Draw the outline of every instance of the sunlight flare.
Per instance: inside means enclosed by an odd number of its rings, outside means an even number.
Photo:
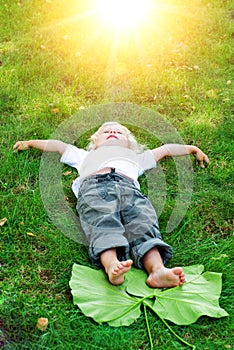
[[[103,23],[116,30],[122,31],[128,29],[133,28],[139,25],[146,18],[149,11],[149,0],[96,0],[96,11],[99,17]]]

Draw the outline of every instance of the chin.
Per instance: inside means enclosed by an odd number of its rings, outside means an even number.
[[[111,146],[118,146],[126,148],[128,148],[128,141],[126,140],[121,140],[113,138],[111,138],[107,140],[100,145],[96,147],[99,148],[97,147]]]

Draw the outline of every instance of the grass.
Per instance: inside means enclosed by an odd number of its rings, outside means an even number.
[[[127,350],[150,349],[143,313],[139,320],[129,327],[113,328],[106,325],[99,325],[87,318],[73,305],[69,285],[73,262],[91,266],[84,246],[69,239],[55,225],[48,215],[42,200],[39,186],[41,157],[40,151],[33,151],[16,154],[12,152],[13,145],[17,139],[49,138],[62,123],[79,111],[78,127],[83,132],[77,143],[83,147],[87,142],[87,138],[97,121],[91,112],[98,106],[106,103],[127,102],[160,113],[174,126],[185,143],[195,144],[207,153],[211,161],[209,167],[201,170],[194,161],[194,185],[190,206],[179,226],[170,233],[166,233],[166,226],[176,200],[177,188],[174,163],[171,159],[163,162],[162,169],[166,175],[167,187],[166,200],[159,220],[164,239],[174,247],[174,255],[171,265],[204,264],[206,270],[223,273],[223,285],[220,304],[230,315],[222,319],[200,318],[195,324],[188,326],[171,325],[173,329],[196,348],[206,350],[233,349],[233,205],[232,201],[233,183],[233,7],[232,1],[212,0],[179,1],[169,0],[160,14],[153,12],[146,30],[137,32],[137,42],[129,35],[123,36],[120,42],[114,40],[111,32],[97,22],[93,25],[94,18],[85,17],[75,20],[74,15],[86,11],[92,1],[24,0],[20,1],[0,0],[0,95],[1,219],[5,217],[9,220],[1,227],[2,273],[1,335],[0,341],[6,350],[19,349],[67,349],[123,349]],[[160,320],[149,314],[149,321],[155,348],[165,350],[186,348],[169,333]],[[151,132],[155,127],[150,119],[142,120],[133,117],[129,119],[140,141],[152,148],[161,143]],[[77,175],[73,173],[63,177],[63,184],[70,208],[74,209],[75,201],[70,189],[71,180]],[[35,328],[38,317],[48,317],[50,326],[44,333]],[[87,119],[89,109],[92,115]]]

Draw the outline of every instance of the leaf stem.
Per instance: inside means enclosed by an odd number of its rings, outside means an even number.
[[[135,297],[136,303],[131,306],[121,314],[109,320],[104,321],[108,323],[109,322],[114,321],[123,317],[124,316],[139,305],[139,304],[143,304],[144,300],[149,298],[147,295],[146,297],[140,298]]]
[[[150,295],[149,295],[142,298],[136,297],[134,297],[135,301],[136,299],[136,303],[135,304],[131,306],[121,314],[109,320],[104,321],[107,322],[109,322],[114,321],[121,318],[131,311],[131,310],[135,308],[140,304],[140,305],[143,304],[144,306],[144,301],[151,298],[155,296],[154,294]],[[133,299],[133,297],[131,298],[132,299]],[[146,304],[148,305],[147,302]]]
[[[196,348],[195,346],[189,343],[177,334],[169,325],[160,315],[160,314],[156,312],[156,311],[147,301],[148,298],[149,300],[149,296],[147,296],[140,299],[136,298],[135,298],[137,302],[125,311],[120,315],[110,320],[109,320],[105,322],[110,322],[120,318],[124,316],[129,312],[140,304],[142,304],[144,305],[144,309],[147,327],[147,329],[150,341],[151,350],[153,350],[153,346],[151,334],[149,326],[148,319],[146,312],[146,306],[148,306],[160,319],[163,322],[173,335],[183,343],[192,348],[192,350],[195,350]]]
[[[143,305],[144,305],[144,311],[146,323],[147,329],[148,334],[150,343],[151,350],[153,350],[153,345],[150,329],[148,319],[146,307],[146,306],[145,302]]]
[[[196,348],[195,346],[189,343],[178,335],[169,325],[165,320],[165,319],[162,318],[159,313],[156,312],[155,309],[152,308],[151,305],[144,301],[144,307],[145,305],[147,306],[157,314],[157,315],[170,331],[173,335],[183,343],[187,345],[193,349],[191,350],[195,350]]]

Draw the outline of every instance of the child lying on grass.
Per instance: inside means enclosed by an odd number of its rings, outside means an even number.
[[[148,275],[146,282],[148,286],[155,288],[164,288],[182,285],[186,282],[185,276],[181,267],[167,268],[163,265],[172,258],[172,248],[162,240],[155,211],[148,199],[141,193],[138,181],[138,177],[146,171],[155,167],[157,162],[166,157],[183,156],[193,154],[199,162],[201,167],[204,167],[204,162],[208,163],[209,159],[198,147],[190,145],[169,144],[150,150],[143,150],[129,130],[121,124],[114,122],[108,122],[103,124],[95,134],[91,136],[91,140],[88,150],[81,149],[58,140],[40,140],[18,141],[14,146],[14,150],[20,151],[34,148],[49,152],[57,152],[62,155],[61,162],[76,168],[81,176],[74,181],[72,188],[78,199],[77,208],[81,224],[88,242],[90,258],[95,265],[104,267],[111,285],[119,285],[123,283],[125,273],[131,268],[132,264],[147,271]]]

